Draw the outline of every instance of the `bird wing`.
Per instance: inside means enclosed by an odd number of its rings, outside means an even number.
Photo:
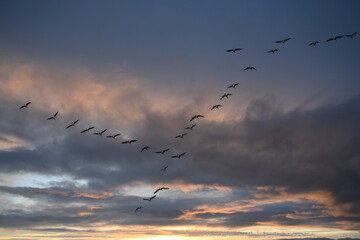
[[[53,117],[55,118],[58,114],[58,113],[57,111]]]
[[[158,188],[153,194],[155,194],[160,190],[162,189]]]
[[[284,41],[280,40],[279,41],[275,41],[275,43],[282,43]]]
[[[156,195],[155,195],[151,197],[150,200],[150,201],[156,197]]]
[[[84,133],[88,130],[86,129],[82,131],[80,132],[83,133]]]
[[[292,38],[287,38],[283,40],[285,42],[291,39]]]

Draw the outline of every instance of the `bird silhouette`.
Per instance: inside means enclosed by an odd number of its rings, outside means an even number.
[[[221,107],[223,106],[219,104],[215,105],[210,109],[212,110],[216,108],[217,110],[220,106]]]
[[[283,43],[284,45],[285,42],[290,40],[292,38],[287,38],[283,40],[275,41],[275,43]]]
[[[166,172],[166,171],[168,167],[169,166],[166,166],[161,169],[159,170],[161,171]]]
[[[171,156],[171,158],[180,158],[186,154],[186,152],[184,152],[178,155]]]
[[[88,132],[92,129],[94,129],[94,127],[90,127],[86,129],[85,129],[82,131],[80,132],[83,133]]]
[[[142,151],[147,150],[151,148],[148,146],[146,146],[142,148],[141,152],[144,152]]]
[[[189,120],[192,121],[195,119],[204,118],[204,116],[202,115],[196,115],[194,116]]]
[[[56,115],[57,117],[58,113],[57,111],[52,117],[47,118],[47,120],[56,120]]]
[[[106,129],[100,132],[93,133],[93,135],[95,135],[102,136],[103,134],[104,133],[108,130]]]
[[[308,45],[311,46],[316,46],[316,44],[320,43],[317,41],[313,41],[315,42],[312,42]]]
[[[149,202],[155,198],[157,196],[155,195],[149,198],[143,198],[143,200],[149,201]]]
[[[239,86],[239,83],[235,83],[235,84],[228,86],[228,88],[234,88],[235,89],[238,84]]]
[[[184,128],[188,130],[193,130],[193,128],[197,125],[195,124],[189,127]]]
[[[248,68],[247,66],[244,70],[244,71],[249,70],[258,70],[254,67],[250,66]]]
[[[137,140],[130,140],[122,142],[122,144],[129,144],[139,141]]]
[[[221,100],[226,97],[227,98],[229,98],[227,97],[233,95],[231,93],[227,93],[223,95],[220,99]]]
[[[32,102],[27,102],[27,103],[23,105],[18,109],[28,108],[28,107],[31,103]]]
[[[166,152],[170,150],[170,148],[167,148],[167,149],[160,151],[155,152],[155,153],[162,154],[164,155],[165,153]]]
[[[273,54],[278,51],[280,50],[278,49],[274,49],[270,50],[266,53],[273,53]]]
[[[140,210],[144,207],[140,206],[136,208],[135,211],[136,213],[139,209]]]
[[[234,49],[229,49],[225,51],[227,52],[231,52],[236,53],[234,52],[239,51],[243,49],[241,48],[232,48]]]
[[[176,138],[185,138],[183,137],[188,134],[185,133],[182,134],[175,137]]]
[[[79,119],[75,121],[66,127],[66,129],[71,128],[69,127],[74,127],[75,125],[79,120]]]
[[[121,135],[120,133],[116,134],[107,136],[107,138],[111,138],[115,139],[117,137]]]
[[[338,39],[345,37],[343,35],[339,35],[334,37],[333,37],[326,40],[326,42],[335,41]]]
[[[155,194],[159,191],[166,190],[170,189],[166,187],[161,187],[157,189],[153,194]]]
[[[356,32],[353,33],[348,35],[345,36],[351,38],[352,38],[358,33]]]

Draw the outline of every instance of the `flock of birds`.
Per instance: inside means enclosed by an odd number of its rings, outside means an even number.
[[[168,190],[170,189],[167,187],[159,187],[153,192],[152,196],[147,198],[143,198],[144,202],[145,201],[151,202],[157,195],[156,195],[159,191]],[[326,40],[326,42],[335,41],[338,39],[345,37],[353,38],[358,32],[354,32],[354,33],[346,35],[340,35],[332,37]],[[197,114],[190,118],[190,122],[206,117],[204,115]],[[153,153],[165,155],[171,148],[167,148],[162,150],[156,151]],[[83,134],[86,133],[90,133],[90,131],[96,127],[92,126],[84,129],[79,133]],[[66,127],[66,129],[73,128],[81,119],[77,119]],[[131,144],[139,141],[136,139],[132,139],[130,140],[122,141],[121,144]],[[116,133],[111,135],[107,135],[106,138],[110,138],[114,139],[120,136],[122,133]],[[177,158],[179,159],[184,156],[187,152],[183,152],[177,155],[172,155],[171,158]],[[183,139],[189,133],[182,133],[174,137],[177,139]],[[55,114],[47,118],[47,120],[55,120],[60,112],[56,112]],[[98,132],[94,132],[93,135],[99,136],[103,136],[107,129]],[[226,50],[226,52],[236,52],[242,50],[242,48],[234,48]],[[232,93],[225,93],[220,97],[220,101],[232,95]],[[210,112],[215,109],[218,109],[223,106],[220,104],[216,104],[210,108]],[[284,44],[292,38],[287,38],[282,40],[277,41],[274,43],[280,43]],[[144,152],[152,148],[147,145],[141,148],[140,152]],[[19,108],[21,109],[27,109],[32,102],[28,102]],[[240,83],[235,83],[227,87],[229,89],[235,89]],[[184,129],[192,131],[197,124],[192,125],[187,127]],[[316,46],[320,41],[315,41],[310,43],[309,42],[309,46]],[[249,70],[256,70],[256,68],[252,66],[244,68],[244,71]],[[268,53],[275,53],[280,50],[276,48],[268,51]],[[159,170],[166,173],[168,166],[165,166]],[[135,210],[135,212],[141,210],[144,206],[138,206]]]

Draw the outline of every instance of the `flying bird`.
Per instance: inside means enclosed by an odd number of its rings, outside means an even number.
[[[218,105],[214,105],[211,109],[212,110],[216,108],[217,110],[220,106],[221,107],[223,106],[219,104]]]
[[[186,152],[184,152],[179,155],[170,156],[173,158],[180,158],[186,154]]]
[[[223,95],[220,99],[221,100],[226,97],[227,98],[229,98],[227,97],[233,95],[231,93],[227,93]]]
[[[249,70],[258,70],[254,67],[250,66],[248,68],[247,66],[244,70],[244,71]]]
[[[159,191],[166,190],[170,189],[166,187],[161,187],[157,189],[153,194],[155,194]]]
[[[228,52],[234,52],[234,54],[237,50],[238,51],[242,50],[242,48],[236,48],[232,49],[229,49],[225,51]]]
[[[165,172],[167,170],[168,166],[166,166],[163,168],[159,170]]]
[[[130,144],[134,142],[137,142],[139,140],[130,140],[122,142],[122,144]]]
[[[32,102],[27,102],[27,103],[23,105],[18,109],[28,108],[28,107],[31,103]]]
[[[188,130],[193,130],[193,128],[197,125],[195,124],[189,127],[184,128]]]
[[[273,54],[278,51],[280,50],[278,49],[274,49],[270,50],[266,53],[273,53]]]
[[[92,134],[94,135],[103,136],[101,135],[107,131],[107,129],[106,129],[100,132],[94,133]]]
[[[158,151],[154,153],[162,154],[166,154],[164,153],[170,150],[170,148],[168,148],[162,151]]]
[[[120,133],[116,134],[107,136],[107,138],[111,138],[115,139],[117,137],[121,135]]]
[[[239,83],[235,83],[235,84],[228,86],[228,88],[234,88],[235,89],[238,84],[239,86]]]
[[[94,127],[90,127],[86,129],[85,129],[82,131],[80,132],[83,133],[88,132],[92,129],[94,129]]]
[[[285,42],[290,40],[292,38],[287,38],[283,40],[275,41],[275,43],[283,43],[284,45]]]
[[[146,146],[142,148],[141,152],[144,152],[142,151],[147,150],[151,148],[148,146]]]
[[[204,118],[204,116],[200,115],[196,115],[194,116],[189,120],[191,121],[195,119],[202,118],[200,117]]]
[[[75,121],[66,127],[66,129],[71,128],[69,127],[74,127],[75,125],[79,120],[79,119]]]
[[[57,117],[58,113],[57,111],[52,117],[47,118],[47,120],[53,120],[51,119],[56,120],[56,115]]]
[[[308,45],[311,46],[316,46],[316,44],[320,43],[317,41],[313,41],[315,42],[312,42]]]
[[[149,198],[143,198],[143,200],[149,201],[149,202],[157,196],[155,195]]]
[[[328,39],[325,41],[328,42],[335,40],[335,41],[340,38],[345,37],[342,35],[338,35],[340,36],[336,36]]]
[[[136,208],[135,211],[136,213],[137,211],[142,209],[142,206],[140,206]]]
[[[348,35],[345,36],[351,38],[352,38],[358,33],[356,32],[353,33]]]
[[[183,137],[188,134],[185,133],[182,134],[175,137],[176,138],[185,138]]]

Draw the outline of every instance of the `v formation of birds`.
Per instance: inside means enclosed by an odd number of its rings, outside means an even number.
[[[341,38],[346,37],[353,39],[357,32],[346,35],[340,35],[332,37],[326,40],[326,42],[336,41],[336,40]],[[151,202],[157,195],[156,195],[159,191],[168,190],[170,189],[167,187],[160,187],[155,190],[152,196],[147,198],[143,198],[143,200]],[[190,118],[190,122],[203,118],[205,118],[205,116],[197,114]],[[171,148],[167,148],[153,153],[165,155]],[[77,119],[65,128],[68,129],[76,126],[76,125],[81,119]],[[231,49],[227,49],[226,52],[233,53],[237,52],[242,50],[242,48],[233,48]],[[90,133],[90,131],[96,127],[92,126],[84,129],[79,133]],[[135,139],[132,139],[121,142],[123,144],[131,144],[139,141]],[[56,120],[59,113],[58,110],[55,114],[47,118],[47,120]],[[105,129],[98,132],[94,132],[93,135],[102,136],[108,130]],[[121,135],[121,133],[116,133],[112,135],[108,135],[105,137],[114,139]],[[171,158],[180,158],[184,156],[187,152],[183,152],[177,155],[172,155]],[[26,109],[30,107],[31,102],[27,102],[18,109]],[[182,133],[174,137],[178,139],[183,139],[189,132],[185,133]],[[275,43],[279,43],[284,44],[292,38],[286,38],[286,39],[275,41]],[[233,94],[231,93],[226,93],[221,96],[220,100],[227,98]],[[258,70],[254,66],[249,66],[245,68],[244,67],[244,71],[251,70]],[[235,83],[227,87],[229,89],[235,89],[240,83]],[[210,108],[210,111],[217,109],[223,105],[217,104]],[[152,148],[146,145],[142,148],[140,152],[144,152]],[[268,51],[267,53],[272,53],[274,54],[281,49],[276,48]],[[310,46],[316,46],[320,41],[314,41],[307,44]],[[192,125],[187,127],[184,129],[192,131],[197,124]],[[166,173],[168,166],[165,166],[159,170]],[[135,213],[143,208],[143,206],[139,206],[135,209]]]

